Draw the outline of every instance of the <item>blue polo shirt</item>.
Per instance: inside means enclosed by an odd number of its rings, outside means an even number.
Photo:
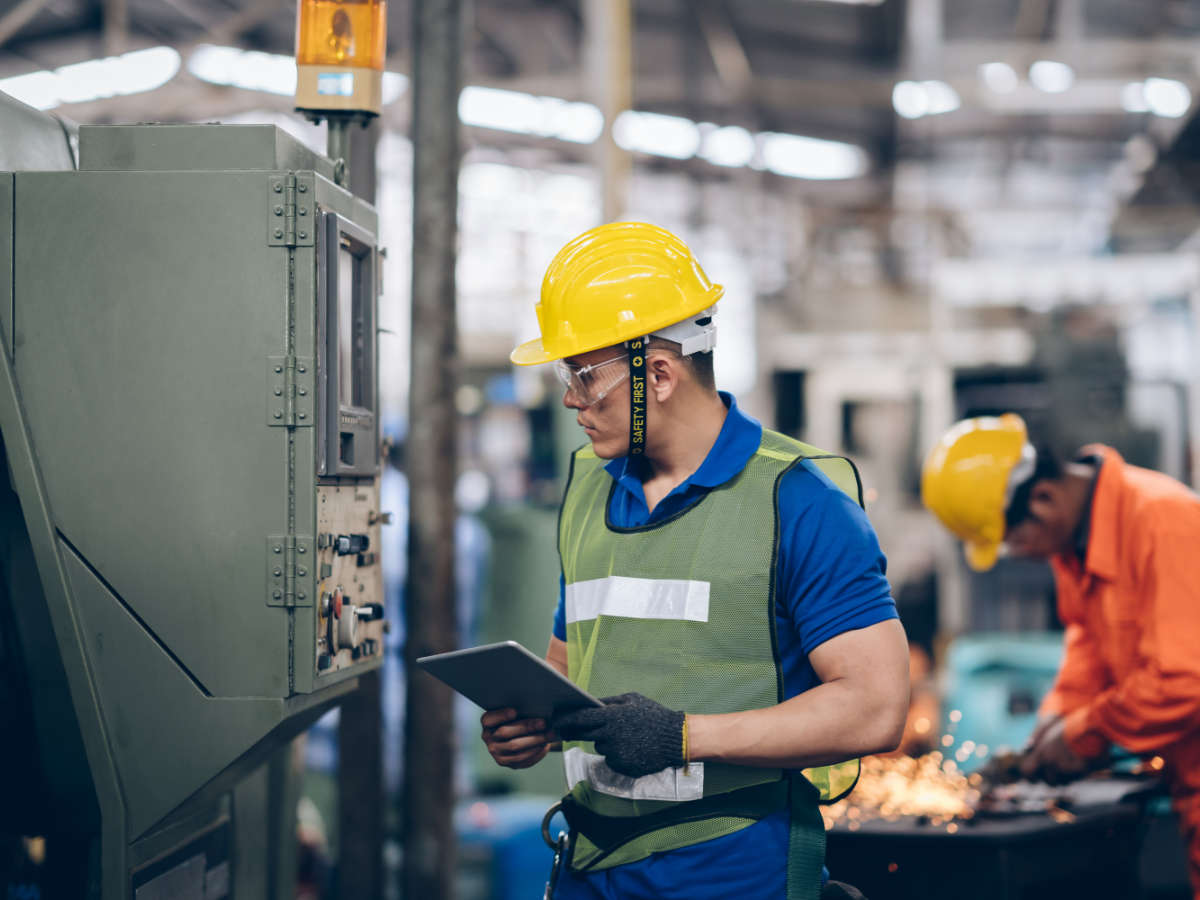
[[[812,463],[806,461],[788,471],[779,484],[780,531],[776,579],[776,632],[786,698],[815,686],[819,681],[807,658],[812,650],[839,634],[898,617],[886,577],[886,560],[863,510]],[[748,897],[783,897],[788,839],[788,817],[783,812],[722,838],[652,856],[648,859],[560,882],[561,897],[651,897],[726,898],[736,893]],[[707,492],[727,482],[742,470],[761,443],[762,424],[739,410],[731,394],[720,393],[729,411],[718,437],[700,467],[649,511],[641,482],[627,457],[613,459],[604,467],[617,483],[610,500],[609,518],[617,527],[638,527],[668,518],[698,502]],[[553,635],[565,641],[565,590],[562,576]]]

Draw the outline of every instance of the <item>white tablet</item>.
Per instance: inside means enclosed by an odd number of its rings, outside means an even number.
[[[545,661],[513,640],[418,658],[417,665],[478,705],[485,710],[515,708],[522,718],[549,718],[556,714],[587,706],[602,706],[601,702],[575,685]]]

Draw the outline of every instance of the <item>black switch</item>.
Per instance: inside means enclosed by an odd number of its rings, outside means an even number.
[[[338,555],[347,555],[363,553],[369,549],[369,537],[365,534],[351,534],[349,535],[338,535],[334,543],[335,550]]]
[[[332,660],[330,654],[322,653],[317,657],[317,666],[318,670],[324,670],[330,667]]]

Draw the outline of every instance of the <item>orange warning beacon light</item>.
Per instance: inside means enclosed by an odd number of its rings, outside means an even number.
[[[297,72],[296,105],[298,110],[355,112],[378,116],[382,103],[382,81],[386,52],[386,0],[300,0],[298,5],[296,50]]]

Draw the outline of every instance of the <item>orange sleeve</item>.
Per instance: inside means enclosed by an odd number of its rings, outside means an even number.
[[[1066,715],[1082,708],[1095,699],[1098,694],[1113,683],[1108,670],[1093,641],[1080,623],[1067,623],[1064,639],[1064,657],[1052,688],[1043,700],[1039,711],[1040,715]]]
[[[1139,651],[1141,663],[1132,673],[1068,715],[1065,738],[1075,751],[1084,757],[1098,754],[1109,740],[1137,754],[1156,752],[1195,730],[1200,719],[1200,580],[1197,576],[1197,549],[1200,545],[1200,516],[1179,516],[1197,527],[1180,528],[1184,521],[1169,522],[1147,537],[1148,549],[1142,569],[1144,623]],[[1130,545],[1138,539],[1130,533]]]

